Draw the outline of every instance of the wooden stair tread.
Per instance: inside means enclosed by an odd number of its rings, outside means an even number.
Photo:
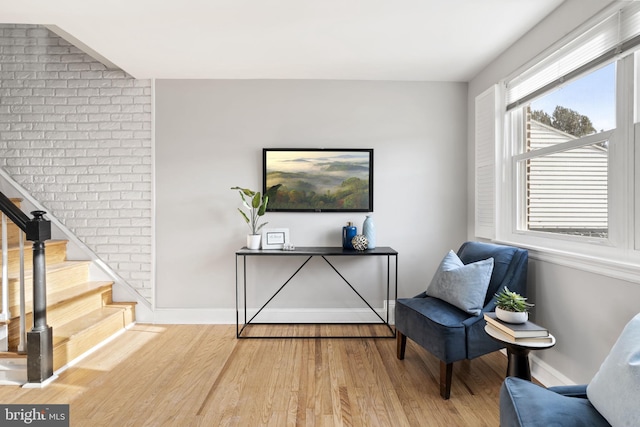
[[[0,359],[4,359],[11,358],[9,359],[18,358],[25,358],[27,357],[26,353],[21,353],[9,351],[5,352],[0,352]]]
[[[77,261],[73,260],[62,261],[64,262],[54,263],[47,263],[46,266],[47,274],[52,272],[59,271],[72,268],[79,265],[87,265],[91,263],[91,261],[85,260],[81,260]],[[10,272],[8,275],[9,280],[17,280],[19,277],[19,272]],[[29,277],[30,278],[33,274],[33,270],[25,266],[25,278]]]
[[[118,303],[113,305],[109,305],[93,311],[66,324],[56,327],[54,331],[53,343],[54,347],[72,339],[74,336],[99,325],[103,321],[113,316],[121,315],[126,308],[126,303]]]
[[[66,240],[61,240],[57,239],[55,240],[47,240],[45,243],[45,254],[47,248],[50,247],[62,245],[65,245],[69,242]],[[14,250],[18,250],[20,245],[17,243],[12,243],[8,242],[7,247],[9,251]],[[24,248],[25,252],[32,250],[32,242],[25,239],[24,242]],[[0,237],[0,242],[2,240]]]

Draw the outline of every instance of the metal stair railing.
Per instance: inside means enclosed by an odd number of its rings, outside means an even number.
[[[33,242],[33,328],[26,334],[27,354],[27,382],[33,384],[41,384],[53,377],[53,349],[52,328],[47,325],[46,312],[46,281],[45,242],[51,238],[51,222],[44,219],[45,211],[32,211],[33,218],[30,218],[8,199],[4,194],[0,192],[0,209],[4,215],[20,228],[26,235],[26,239]],[[3,315],[9,316],[8,309],[8,281],[6,288],[4,283],[8,270],[8,255],[5,260],[6,230],[6,219],[3,218],[3,311]],[[21,306],[24,306],[24,288],[21,288]],[[21,307],[21,320],[25,317]]]

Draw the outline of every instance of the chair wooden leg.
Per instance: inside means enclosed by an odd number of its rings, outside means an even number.
[[[452,373],[453,363],[446,363],[440,360],[440,393],[442,398],[446,400],[450,398],[451,385],[452,379]]]
[[[405,356],[406,342],[407,338],[405,335],[398,331],[396,331],[397,351],[397,357],[399,360],[403,360]]]

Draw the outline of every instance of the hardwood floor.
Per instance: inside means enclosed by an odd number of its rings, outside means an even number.
[[[443,401],[439,395],[439,361],[409,340],[404,361],[396,360],[394,339],[299,339],[236,340],[235,325],[148,325],[138,324],[118,337],[106,347],[95,352],[61,374],[55,382],[43,389],[24,389],[14,386],[0,386],[0,400],[3,404],[20,403],[47,404],[70,403],[71,426],[339,426],[499,426],[499,391],[506,369],[506,357],[499,351],[471,361],[455,363],[451,400]]]

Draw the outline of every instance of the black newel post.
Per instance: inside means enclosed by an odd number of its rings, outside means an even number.
[[[28,383],[41,383],[53,376],[53,349],[52,328],[47,325],[46,310],[46,279],[45,246],[44,241],[51,238],[51,223],[42,216],[47,212],[41,211],[32,211],[34,218],[27,223],[26,239],[33,242],[33,329],[27,333],[27,353],[28,357],[27,368]]]

